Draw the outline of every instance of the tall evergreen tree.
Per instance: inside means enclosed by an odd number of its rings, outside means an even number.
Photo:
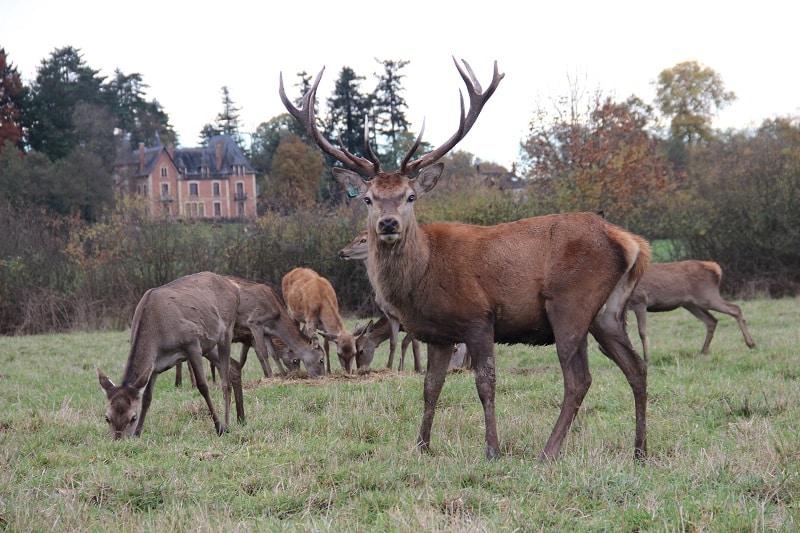
[[[213,124],[206,124],[200,132],[200,136],[202,144],[208,144],[211,138],[217,135],[224,134],[231,136],[238,145],[244,149],[243,137],[240,130],[239,117],[240,108],[236,106],[230,94],[229,88],[224,85],[221,89],[223,109],[217,116]]]
[[[99,76],[98,71],[88,67],[78,49],[69,46],[54,51],[50,57],[43,60],[38,69],[36,78],[31,87],[31,94],[28,102],[29,108],[24,112],[30,148],[44,153],[54,161],[66,157],[81,140],[75,129],[75,110],[78,102],[108,108],[110,104],[109,96],[101,88],[105,77]]]
[[[398,72],[410,62],[405,60],[381,60],[375,60],[383,66],[383,73],[376,76],[378,83],[374,95],[374,105],[372,109],[372,119],[375,130],[382,138],[378,141],[382,162],[388,168],[396,169],[399,165],[401,159],[405,154],[408,143],[408,137],[406,133],[410,125],[406,117],[407,104],[402,96],[402,80],[405,76]]]
[[[334,93],[327,101],[329,112],[327,129],[331,134],[340,136],[345,148],[352,153],[364,156],[364,129],[365,119],[371,106],[371,96],[363,94],[360,89],[360,84],[364,77],[356,75],[352,68],[344,66],[341,71],[335,85]],[[338,138],[334,142],[338,143]]]
[[[126,74],[116,68],[113,79],[103,88],[111,96],[112,104],[112,112],[115,118],[115,125],[122,137],[128,137],[133,146],[142,141],[149,146],[153,143],[157,134],[163,145],[176,144],[177,136],[169,122],[169,118],[157,100],[147,101],[145,97],[145,89],[149,86],[144,83],[140,73]]]

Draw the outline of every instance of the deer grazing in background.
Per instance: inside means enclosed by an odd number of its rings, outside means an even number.
[[[107,396],[108,404],[105,417],[113,440],[133,435],[140,436],[151,401],[157,375],[171,368],[180,361],[188,360],[195,375],[197,389],[206,401],[218,435],[222,435],[228,428],[230,416],[230,383],[234,386],[239,420],[244,422],[244,409],[238,402],[241,397],[241,377],[238,364],[230,360],[230,349],[239,301],[239,291],[226,279],[210,272],[202,272],[180,278],[167,284],[147,291],[137,305],[131,325],[130,351],[120,385],[115,385],[101,369],[97,369],[99,381]],[[211,399],[201,358],[206,357],[219,369],[224,397],[224,421],[220,419]]]
[[[502,78],[495,61],[493,80],[484,91],[466,61],[463,67],[453,58],[468,91],[469,107],[465,114],[462,94],[460,122],[457,131],[438,148],[412,161],[413,155],[420,145],[424,126],[396,172],[383,172],[365,134],[365,158],[331,144],[317,128],[314,101],[324,67],[297,108],[286,96],[281,77],[279,94],[288,111],[300,122],[322,150],[349,168],[334,168],[334,176],[345,188],[354,187],[367,208],[368,275],[377,296],[395,308],[405,328],[421,341],[429,343],[427,370],[424,380],[424,411],[416,445],[422,450],[429,450],[435,409],[444,383],[454,344],[464,342],[472,359],[477,389],[484,411],[486,456],[491,459],[501,455],[495,415],[495,343],[555,344],[564,380],[564,400],[552,433],[540,454],[540,460],[556,457],[591,383],[587,351],[589,332],[598,342],[602,352],[619,366],[633,391],[636,424],[633,456],[646,458],[647,365],[634,350],[624,326],[625,306],[650,259],[649,243],[593,213],[569,213],[530,218],[487,227],[443,222],[418,225],[414,212],[415,202],[435,186],[444,168],[440,161],[469,131]]]
[[[309,268],[295,268],[282,278],[282,290],[290,316],[296,321],[305,324],[305,334],[310,337],[315,335],[320,329],[324,339],[324,350],[326,355],[328,372],[331,373],[328,340],[336,344],[339,361],[346,372],[352,373],[357,351],[356,347],[357,337],[346,330],[339,312],[338,300],[334,290],[329,281]]]
[[[311,377],[318,377],[325,374],[323,353],[317,342],[316,333],[310,338],[300,330],[297,323],[290,314],[284,302],[272,288],[260,283],[232,276],[224,276],[240,290],[240,301],[234,333],[234,342],[243,342],[240,365],[244,366],[247,356],[248,348],[253,345],[266,377],[272,377],[272,372],[269,362],[269,355],[272,355],[280,374],[286,375],[287,371],[295,371],[299,369],[301,360]]]
[[[736,318],[748,348],[754,348],[755,344],[748,331],[743,314],[737,305],[727,302],[720,296],[719,289],[722,276],[722,269],[717,263],[709,261],[688,260],[676,262],[650,264],[636,288],[628,303],[628,308],[635,313],[645,361],[649,359],[646,335],[647,312],[664,312],[683,307],[704,323],[707,329],[705,340],[700,353],[706,356],[718,321],[709,311],[714,310]]]
[[[369,367],[374,356],[375,349],[382,343],[388,339],[390,343],[387,368],[392,369],[399,333],[403,328],[395,312],[384,302],[377,302],[383,315],[369,331],[362,332],[357,348],[357,364],[359,369]],[[344,248],[338,252],[338,258],[345,260],[366,260],[368,256],[367,233],[365,230],[358,235]],[[410,342],[414,359],[414,368],[416,372],[421,372],[420,354],[419,343],[412,335],[407,332],[401,344],[401,353],[398,371],[403,369],[405,354]]]
[[[223,276],[237,287],[240,293],[240,298],[232,342],[242,344],[238,367],[243,368],[250,348],[254,347],[265,376],[272,377],[273,373],[269,361],[271,355],[281,375],[299,370],[301,360],[311,375],[318,376],[324,374],[323,352],[316,342],[316,334],[313,339],[307,338],[289,314],[284,303],[278,294],[269,286],[234,276]],[[176,387],[181,384],[181,362],[176,367]],[[214,365],[211,369],[213,379],[214,373]],[[194,384],[194,375],[190,373]]]

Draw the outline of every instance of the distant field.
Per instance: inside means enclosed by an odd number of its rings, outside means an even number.
[[[433,429],[432,454],[420,454],[413,448],[422,413],[422,375],[383,369],[387,356],[384,344],[369,374],[357,376],[334,375],[318,381],[265,379],[252,352],[245,370],[247,425],[232,424],[229,434],[217,438],[201,395],[187,386],[174,388],[172,370],[159,378],[142,438],[111,443],[103,417],[106,402],[94,369],[99,366],[118,382],[128,351],[128,332],[0,337],[0,530],[15,531],[518,531],[796,531],[800,525],[800,299],[740,301],[757,348],[749,351],[733,318],[722,315],[708,356],[698,356],[706,328],[685,310],[649,315],[650,346],[648,444],[652,458],[642,465],[633,462],[633,399],[621,372],[590,343],[593,384],[557,461],[542,464],[535,461],[557,417],[562,395],[561,374],[553,347],[497,346],[497,414],[503,457],[489,463],[484,457],[483,414],[470,373],[451,373],[444,387]],[[640,346],[632,315],[628,324],[634,346]],[[213,399],[221,405],[221,392],[216,388]]]

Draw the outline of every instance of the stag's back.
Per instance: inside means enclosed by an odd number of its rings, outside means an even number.
[[[688,260],[684,261],[650,264],[644,274],[631,299],[631,305],[645,303],[648,310],[654,312],[674,310],[686,303],[698,301],[710,301],[718,296],[722,273],[722,269],[717,263],[710,261]]]

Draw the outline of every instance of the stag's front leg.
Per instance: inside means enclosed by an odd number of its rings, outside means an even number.
[[[428,360],[427,371],[424,381],[424,412],[417,442],[419,449],[423,451],[430,451],[430,435],[436,407],[446,376],[450,358],[450,345],[436,345],[428,344]]]
[[[480,342],[476,343],[467,343],[467,350],[474,355],[474,367],[476,388],[484,410],[485,426],[486,455],[487,459],[494,459],[500,457],[500,448],[496,424],[495,407],[495,386],[496,380],[494,350],[493,342]],[[452,358],[452,345],[449,352]]]

